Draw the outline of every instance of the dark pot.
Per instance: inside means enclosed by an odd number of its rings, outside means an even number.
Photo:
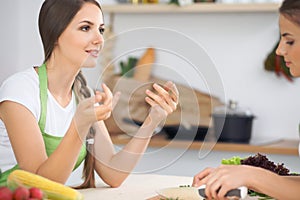
[[[172,139],[191,140],[195,140],[200,141],[204,140],[205,136],[206,136],[208,131],[208,127],[200,126],[193,126],[189,129],[186,129],[185,127],[177,125],[173,125],[175,126],[164,126],[163,129],[166,134],[167,134],[168,139]]]
[[[213,114],[214,132],[216,137],[218,141],[223,142],[244,143],[249,143],[251,136],[252,127],[253,119],[256,118],[252,115],[248,116],[238,115],[231,115]]]

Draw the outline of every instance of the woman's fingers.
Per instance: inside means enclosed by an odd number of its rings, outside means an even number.
[[[173,113],[173,109],[167,104],[165,99],[149,90],[146,90],[146,93],[149,97],[146,98],[147,103],[148,102],[151,102],[150,106],[151,105],[152,106],[156,104],[160,105],[165,111],[166,109],[166,112],[170,114],[172,111]],[[147,98],[151,97],[149,98],[151,98],[152,102],[148,100]]]
[[[95,98],[94,96],[95,99],[94,104],[102,102],[105,97],[106,96],[102,93],[98,91],[95,92]]]
[[[206,184],[206,188],[205,192],[207,197],[210,199],[210,198],[217,199],[219,188],[220,190],[221,185],[219,184],[217,179],[209,179]]]
[[[148,97],[146,97],[145,100],[152,108],[155,104],[156,105],[158,104],[150,98]]]
[[[218,199],[222,200],[227,198],[225,197],[227,193],[227,192],[244,184],[243,182],[240,183],[236,180],[232,182],[232,180],[236,177],[237,177],[241,178],[240,173],[245,174],[244,169],[238,166],[226,165],[222,165],[215,169],[210,172],[206,170],[203,171],[196,175],[196,178],[201,179],[198,183],[205,184],[206,188],[205,193],[209,200],[210,199]]]
[[[164,85],[164,88],[169,94],[170,95],[174,102],[178,103],[179,98],[177,97],[179,97],[179,93],[177,88],[175,84],[173,82],[169,81]]]
[[[157,84],[154,84],[153,86],[154,88],[158,93],[160,97],[162,97],[163,100],[174,110],[175,110],[177,106],[177,101],[176,103],[174,95],[172,91],[172,90],[164,86],[164,88],[163,88]]]
[[[149,96],[146,98],[146,102],[150,104],[152,106],[157,104],[159,105],[169,114],[176,110],[178,101],[178,91],[176,87],[173,83],[169,81],[163,87],[155,83],[154,85],[153,83],[153,87],[157,93],[155,93],[149,90],[146,90],[146,94]],[[151,98],[151,102],[150,100]]]
[[[113,95],[109,88],[106,86],[107,85],[103,83],[102,86],[105,96],[105,98],[103,104],[109,105],[110,103],[112,107],[112,103]]]
[[[117,103],[120,97],[121,93],[119,92],[117,92],[114,96],[108,87],[107,88],[106,84],[102,84],[103,92],[97,91],[95,93],[95,97],[98,102],[102,102],[103,103],[95,107],[95,110],[97,121],[102,120],[108,119],[110,116],[113,109]]]
[[[111,107],[103,104],[102,105],[96,106],[94,109],[97,121],[104,120],[110,117],[111,111]]]
[[[120,98],[121,94],[121,92],[116,92],[114,96],[113,97],[112,105],[112,109],[114,109]]]
[[[194,187],[198,187],[202,185],[206,185],[205,194],[208,198],[209,199],[216,198],[216,197],[218,193],[219,186],[217,184],[217,179],[214,178],[214,173],[215,169],[213,168],[207,168],[205,169],[196,175],[194,177],[192,186],[193,185]]]
[[[196,175],[194,176],[192,185],[195,187],[198,187],[204,184],[205,184],[205,177],[206,177],[215,169],[211,168],[207,168],[205,169]]]

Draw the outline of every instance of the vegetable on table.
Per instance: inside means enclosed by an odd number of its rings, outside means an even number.
[[[40,189],[36,188],[31,188],[29,189],[22,186],[17,187],[14,191],[5,186],[1,187],[0,188],[0,200],[43,200],[45,197],[43,193]]]
[[[78,191],[62,184],[55,182],[41,176],[22,170],[15,170],[8,176],[7,183],[8,187],[12,190],[15,190],[20,187],[28,188],[32,188],[32,187],[40,189],[44,194],[47,199],[56,200],[82,200],[84,199],[82,194]],[[34,194],[37,195],[39,194]]]

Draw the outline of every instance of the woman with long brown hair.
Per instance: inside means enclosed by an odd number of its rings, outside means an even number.
[[[42,176],[61,183],[65,183],[72,172],[85,160],[84,167],[84,181],[79,188],[95,187],[94,171],[110,186],[117,187],[122,183],[133,169],[145,150],[154,131],[160,122],[176,109],[178,101],[178,92],[174,83],[168,82],[162,87],[157,84],[152,85],[156,92],[146,91],[147,96],[145,100],[151,107],[148,115],[143,124],[132,139],[123,149],[116,153],[104,122],[110,116],[111,112],[119,97],[119,93],[113,95],[106,85],[102,84],[103,92],[93,92],[88,88],[87,83],[81,71],[82,67],[89,68],[95,66],[104,41],[102,35],[105,29],[102,10],[98,2],[94,0],[44,0],[39,16],[39,29],[44,49],[45,60],[40,67],[32,67],[24,71],[16,73],[4,81],[0,89],[0,166],[2,173],[0,180],[0,185],[5,185],[7,177],[12,171],[19,168]]]
[[[293,199],[298,200],[300,196],[300,176],[281,176],[270,171],[262,168],[244,165],[223,165],[215,169],[213,168],[208,168],[194,176],[193,186],[197,187],[202,185],[206,185],[205,193],[208,199],[226,199],[225,194],[232,189],[237,188],[241,186],[245,186],[250,189],[270,196],[276,199],[293,200]],[[292,75],[296,77],[300,77],[300,0],[284,0],[279,10],[280,14],[279,23],[281,39],[276,52],[279,55],[284,57],[284,60]]]

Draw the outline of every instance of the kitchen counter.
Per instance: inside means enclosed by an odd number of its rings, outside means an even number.
[[[155,192],[161,189],[172,187],[178,187],[184,185],[191,185],[192,181],[192,177],[180,176],[171,176],[151,174],[131,174],[119,188],[111,188],[109,187],[99,180],[97,180],[97,188],[80,190],[80,191],[84,196],[85,200],[99,200],[97,199],[106,200],[151,200],[160,200],[164,199]],[[257,199],[258,198],[248,197],[247,200]]]
[[[264,142],[259,143],[255,144],[244,144],[232,143],[212,142],[214,141],[208,142],[199,141],[179,140],[168,140],[164,134],[158,134],[153,136],[150,142],[149,147],[161,147],[180,148],[197,149],[195,150],[204,149],[210,149],[220,151],[248,152],[255,153],[257,152],[269,154],[297,155],[299,155],[298,150],[299,140],[287,140],[283,139],[274,141]],[[118,145],[122,145],[126,144],[130,139],[129,135],[123,134],[116,135],[111,135],[112,140],[114,144]]]

